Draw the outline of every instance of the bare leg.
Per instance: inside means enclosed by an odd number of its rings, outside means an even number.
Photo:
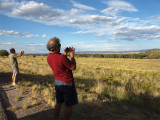
[[[12,78],[12,82],[15,82],[16,80],[16,74],[13,73]]]
[[[12,82],[14,82],[14,76],[15,74],[13,72],[12,78]]]
[[[54,114],[54,116],[55,120],[59,120],[58,119],[60,112],[62,104],[58,104],[58,102],[55,107]]]
[[[72,111],[73,107],[72,106],[70,107],[66,107],[65,110],[64,116],[64,120],[71,120],[72,116]]]
[[[18,74],[14,74],[13,72],[12,78],[12,82],[15,83],[18,76]]]

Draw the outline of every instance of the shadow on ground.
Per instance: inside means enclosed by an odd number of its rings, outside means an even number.
[[[7,119],[10,120],[17,120],[15,113],[11,111],[5,110],[9,107],[11,107],[11,103],[10,105],[9,100],[5,92],[5,90],[3,90],[2,85],[7,84],[9,83],[6,81],[5,82],[3,78],[2,80],[1,74],[2,75],[0,72],[0,97],[2,98],[0,98],[2,101],[3,107],[7,116]]]
[[[73,120],[152,120],[152,119],[156,120],[160,119],[160,98],[155,98],[147,93],[143,94],[136,95],[128,88],[126,88],[126,89],[128,93],[127,94],[132,98],[140,98],[144,100],[139,103],[133,99],[121,100],[112,99],[108,99],[108,101],[103,102],[103,100],[102,99],[97,102],[87,102],[83,101],[74,107],[73,116]],[[45,75],[45,76],[34,74],[20,74],[19,77],[19,81],[32,81],[34,85],[35,84],[42,84],[46,86],[47,88],[48,83],[53,84],[53,75]],[[51,110],[44,111],[30,115],[24,117],[19,119],[20,120],[27,120],[31,119],[40,120],[53,120],[53,113],[54,109],[49,109]],[[2,85],[11,83],[11,79],[12,73],[0,73],[0,78],[3,78],[3,82],[1,79],[0,84]],[[85,84],[86,79],[85,81],[79,78],[76,79],[79,79],[75,82],[80,82],[81,84]],[[89,80],[88,83],[92,86],[94,86],[93,80]],[[61,119],[63,118],[63,114],[64,108],[63,106],[60,118]],[[88,91],[84,89],[84,93]],[[86,85],[87,88],[90,85]],[[10,116],[9,113],[6,115]],[[10,113],[14,115],[15,117],[14,113]],[[8,119],[11,120],[13,119]]]

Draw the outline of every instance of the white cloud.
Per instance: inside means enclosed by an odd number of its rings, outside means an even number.
[[[0,0],[0,9],[1,13],[3,11],[8,11],[18,6],[20,4],[14,0]]]
[[[73,32],[76,34],[87,33],[93,33],[90,31],[84,31],[80,30],[82,31]]]
[[[55,19],[56,19],[56,17],[62,14],[61,12],[63,11],[58,9],[53,9],[49,6],[42,3],[38,3],[33,1],[25,2],[27,1],[23,2],[22,2],[19,7],[15,8],[11,13],[8,14],[11,16],[22,18],[23,18],[31,20],[40,21],[51,21]]]
[[[82,15],[84,16],[79,16],[79,18],[74,18],[69,20],[69,23],[74,24],[94,24],[107,23],[112,21],[114,19],[111,17],[96,15]]]
[[[50,38],[45,34],[44,34],[40,37],[43,38]]]
[[[9,31],[4,30],[0,30],[0,35],[3,35],[15,37],[19,37],[19,33],[17,32],[12,31],[14,30],[7,30]]]
[[[160,27],[158,26],[149,26],[145,27],[124,27],[120,28],[115,32],[111,33],[116,36],[120,36],[119,38],[123,40],[139,40],[141,39],[146,40],[150,40],[160,38]]]
[[[144,24],[146,24],[150,23],[150,21],[145,21]]]
[[[35,37],[39,37],[40,36],[36,34]]]
[[[69,46],[74,46],[72,47],[76,48],[76,52],[81,51],[117,51],[115,50],[119,51],[128,49],[130,48],[128,47],[134,47],[130,45],[130,46],[129,45],[125,45],[113,44],[93,44],[95,43],[91,44],[79,43],[80,44],[74,43],[70,44],[68,44],[63,47],[62,49],[63,49]]]
[[[16,43],[14,42],[6,42],[1,44],[5,45],[11,45]]]
[[[159,38],[159,29],[150,25],[154,24],[156,23],[151,20],[147,20],[145,21],[139,18],[124,17],[120,15],[116,15],[124,11],[135,12],[139,11],[134,7],[134,6],[127,2],[120,0],[114,0],[106,2],[107,6],[109,7],[103,10],[94,12],[94,14],[90,13],[89,14],[87,10],[96,10],[95,8],[84,5],[81,4],[74,1],[72,1],[74,7],[77,7],[69,10],[65,10],[54,8],[54,9],[51,7],[43,3],[39,3],[34,1],[25,1],[21,2],[15,1],[16,5],[14,7],[10,7],[8,6],[14,5],[14,0],[7,0],[7,2],[5,2],[6,0],[1,2],[0,6],[0,10],[3,9],[2,11],[4,15],[8,15],[8,16],[17,18],[21,18],[38,22],[49,25],[63,26],[67,26],[77,28],[77,32],[71,32],[78,34],[93,33],[92,37],[98,37],[107,36],[108,39],[116,40],[136,40],[147,39],[145,40]],[[0,35],[3,35],[15,37],[35,37],[48,38],[47,34],[41,35],[36,35],[29,33],[23,32],[25,33],[21,33],[11,30],[0,30]],[[159,26],[159,18],[156,17],[157,25],[158,28]],[[151,31],[149,33],[149,27]],[[101,14],[100,14],[97,12],[101,12]],[[13,4],[8,4],[11,3]],[[79,8],[81,9],[76,9]]]
[[[47,44],[41,43],[37,43],[39,44],[35,43],[31,43],[28,45],[33,46],[45,46]]]
[[[119,10],[112,7],[108,7],[110,8],[107,8],[101,11],[103,13],[107,15],[116,16],[116,15],[119,11]]]
[[[99,34],[95,34],[94,37],[103,37],[107,35],[104,33],[97,33]]]
[[[36,37],[32,34],[27,32],[21,33],[11,30],[0,30],[0,35],[3,35],[13,37],[29,37],[27,38]]]
[[[111,8],[113,8],[117,10],[127,11],[132,12],[137,12],[138,11],[134,6],[127,2],[120,0],[111,0],[104,3],[109,4],[107,5]]]
[[[39,35],[35,34],[37,35],[32,34],[28,32],[19,33],[19,32],[12,30],[0,30],[0,35],[8,36],[13,37],[17,37],[28,38],[39,37]],[[49,37],[45,34],[44,34],[40,37],[44,38],[48,38]]]
[[[155,19],[160,18],[160,16],[151,16],[151,18]]]
[[[85,5],[78,3],[72,0],[71,1],[74,7],[81,8],[79,9],[92,10],[97,10],[95,8]]]
[[[27,32],[24,32],[23,35],[23,37],[31,38],[36,36]]]
[[[79,14],[83,12],[82,10],[75,9],[71,9],[70,12],[71,15],[75,15]]]

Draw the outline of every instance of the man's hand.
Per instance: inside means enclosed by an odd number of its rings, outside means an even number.
[[[24,53],[24,51],[21,51],[22,56]]]
[[[75,48],[71,47],[73,48],[70,48],[70,53],[71,61],[73,62],[73,66],[69,69],[73,70],[76,70],[76,62],[74,56]]]
[[[64,55],[67,55],[68,51],[69,53],[68,49],[70,48],[66,47],[64,51]]]
[[[21,57],[24,53],[24,51],[20,51],[22,52],[18,54],[17,57]]]
[[[73,58],[74,58],[74,56],[75,48],[71,47],[73,48],[69,48],[70,53],[70,57]]]
[[[73,66],[69,69],[71,70],[75,70],[76,68],[76,62],[74,56],[75,48],[71,47],[73,48],[69,47],[70,48],[67,47],[64,51],[64,55],[68,55],[66,54],[70,52],[71,61],[73,62]]]
[[[20,55],[21,53],[21,57],[24,53],[24,51],[21,51]]]
[[[75,48],[71,47],[68,48],[67,46],[64,51],[64,55],[68,55],[66,54],[70,52],[70,57],[73,58],[74,58],[74,56]]]

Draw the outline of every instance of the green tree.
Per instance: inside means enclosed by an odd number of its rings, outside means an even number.
[[[8,56],[9,54],[7,50],[2,50],[4,49],[0,50],[0,56]]]

